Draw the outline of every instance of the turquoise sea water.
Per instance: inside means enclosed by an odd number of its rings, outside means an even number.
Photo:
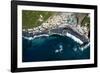
[[[70,37],[58,35],[59,34],[52,34],[54,35],[44,36],[37,37],[33,39],[28,40],[30,39],[25,39],[23,36],[22,41],[23,44],[22,45],[23,50],[22,48],[22,61],[24,62],[28,62],[43,61],[49,61],[64,60],[76,60],[89,59],[90,57],[90,46],[89,46],[83,50],[80,49],[81,46],[82,45],[76,42],[72,39]]]

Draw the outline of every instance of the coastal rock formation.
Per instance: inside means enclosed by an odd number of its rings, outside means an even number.
[[[64,34],[65,30],[67,32],[65,34],[70,31],[71,34],[73,30],[74,34],[73,34],[74,36],[76,32],[78,34],[76,35],[78,38],[82,38],[84,41],[85,38],[87,41],[89,40],[88,36],[88,32],[89,30],[86,26],[82,26],[79,24],[77,24],[81,22],[76,21],[78,20],[74,18],[76,17],[76,14],[72,13],[64,13],[58,12],[60,13],[57,13],[54,15],[48,18],[48,20],[42,23],[40,26],[32,28],[33,29],[27,29],[28,33],[32,33],[33,35],[44,34],[42,33],[47,34],[54,34],[52,33]],[[85,18],[86,14],[81,14],[77,14],[78,17],[79,16],[81,17],[78,18],[83,19],[84,16]],[[41,17],[42,18],[43,18],[42,14]],[[25,31],[24,29],[23,31]],[[81,37],[85,37],[83,38]],[[83,18],[82,16],[83,15]]]

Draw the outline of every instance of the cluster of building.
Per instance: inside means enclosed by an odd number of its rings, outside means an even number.
[[[41,32],[39,33],[47,31],[61,27],[65,27],[65,25],[67,25],[71,27],[73,29],[75,29],[73,30],[79,33],[79,34],[84,35],[85,35],[88,39],[87,35],[88,37],[88,33],[89,29],[88,30],[87,26],[81,26],[79,23],[80,20],[79,19],[78,21],[79,17],[78,19],[75,14],[76,13],[64,13],[60,12],[58,13],[54,13],[56,14],[50,17],[44,22],[39,26],[37,27],[35,27],[31,29],[27,29],[28,32],[31,33],[35,34],[39,32]],[[41,15],[40,14],[41,18],[40,16],[39,20],[44,17]],[[24,28],[23,31],[26,31]],[[80,18],[81,19],[83,18]]]

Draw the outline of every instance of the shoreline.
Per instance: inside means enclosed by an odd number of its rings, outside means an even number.
[[[71,24],[69,23],[68,25],[67,20],[69,16],[70,15],[74,13],[59,13],[47,19],[47,21],[43,22],[40,26],[32,28],[33,29],[23,29],[22,32],[25,33],[33,35],[31,36],[46,34],[55,34],[53,33],[59,34],[66,35],[67,32],[82,40],[84,42],[88,42],[89,41],[89,37],[87,36],[88,32],[88,29],[86,27],[82,27],[78,24],[74,23],[75,24]]]

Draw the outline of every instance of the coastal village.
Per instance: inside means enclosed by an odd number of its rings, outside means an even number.
[[[29,61],[50,60],[71,59],[88,59],[90,56],[90,15],[87,13],[83,13],[65,12],[59,12],[41,11],[32,11],[24,10],[22,13],[22,34],[23,52],[23,61],[26,61],[24,62],[31,60]]]
[[[40,34],[45,33],[52,34],[57,32],[52,32],[52,30],[66,27],[70,28],[74,31],[78,33],[80,35],[85,37],[87,41],[87,38],[89,41],[90,27],[89,29],[90,25],[90,21],[89,23],[90,19],[89,18],[90,18],[88,13],[75,13],[69,12],[71,13],[65,12],[55,12],[54,14],[49,17],[48,18],[45,22],[44,20],[44,16],[41,14],[37,16],[39,16],[37,20],[40,24],[41,23],[39,26],[35,27],[33,27],[25,29],[23,27],[23,30],[21,31],[30,33],[34,35],[36,35],[37,33]],[[86,19],[86,18],[88,18],[88,22]],[[64,32],[63,30],[62,32]],[[59,34],[61,34],[60,32]]]

